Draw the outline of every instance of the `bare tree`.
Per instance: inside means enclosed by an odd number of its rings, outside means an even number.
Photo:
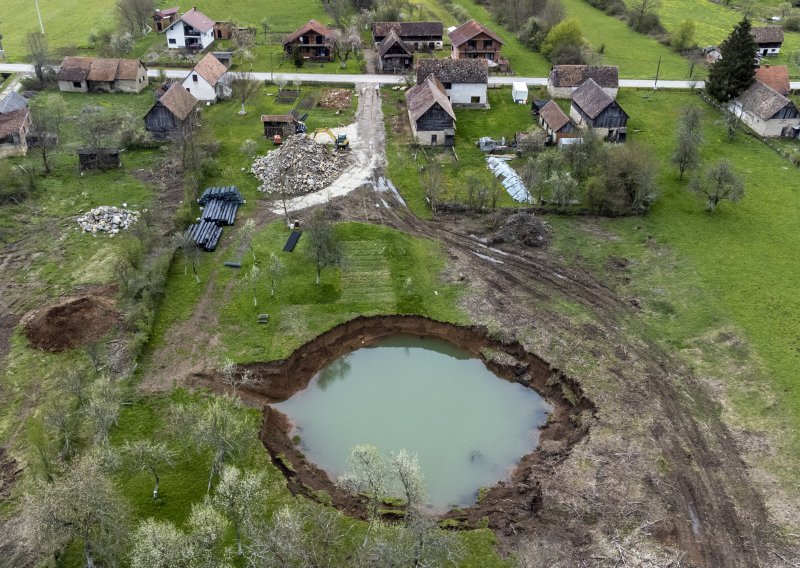
[[[244,472],[233,466],[226,466],[222,471],[219,481],[210,502],[214,506],[224,513],[232,524],[234,528],[238,556],[243,556],[242,535],[243,528],[247,525],[253,523],[252,519],[262,505],[269,498],[264,473]]]
[[[368,514],[371,520],[377,519],[380,502],[387,495],[387,467],[376,446],[368,445],[358,445],[352,449],[348,461],[348,467],[346,473],[337,480],[338,484],[353,493],[366,495],[368,499]]]
[[[241,244],[248,247],[251,252],[254,264],[257,262],[256,256],[252,241],[255,234],[256,226],[255,220],[251,218],[246,220],[241,230]]]
[[[240,115],[246,115],[245,103],[254,95],[258,92],[260,85],[253,75],[250,71],[243,71],[239,72],[230,73],[230,83],[233,97],[239,100],[241,104],[241,110],[237,113]]]
[[[308,255],[316,264],[316,284],[319,286],[322,269],[332,265],[340,265],[342,258],[342,250],[340,241],[335,231],[335,227],[326,216],[324,209],[318,208],[313,210],[306,224],[306,231],[308,246]]]
[[[424,477],[416,455],[411,455],[404,449],[391,456],[390,462],[393,472],[400,484],[406,501],[406,524],[409,524],[412,518],[418,514],[426,502],[426,490]]]
[[[700,153],[699,149],[703,139],[702,132],[700,128],[700,108],[691,106],[684,109],[683,115],[680,120],[676,134],[677,142],[676,148],[672,156],[672,163],[678,167],[679,171],[679,178],[683,179],[684,172],[688,169],[693,169],[698,166]]]
[[[63,459],[71,457],[76,451],[76,446],[80,438],[80,417],[72,401],[63,398],[55,400],[44,412],[43,423],[47,431],[56,441],[59,457]]]
[[[207,489],[210,493],[213,479],[228,461],[244,454],[251,445],[255,431],[255,427],[250,418],[244,411],[240,402],[236,397],[226,394],[213,398],[205,404],[197,403],[186,405],[177,405],[173,407],[172,414],[175,430],[183,434],[194,447],[196,452],[210,451],[212,456]]]
[[[88,395],[86,404],[84,408],[84,412],[94,430],[94,443],[103,445],[108,443],[108,437],[111,427],[117,424],[121,400],[121,390],[119,384],[108,376],[104,375],[98,378],[88,389]]]
[[[744,195],[745,188],[743,179],[733,169],[730,163],[726,160],[720,160],[705,172],[700,171],[693,177],[689,184],[688,189],[691,193],[699,194],[706,198],[706,209],[709,213],[713,213],[718,205],[723,200],[728,200],[732,202],[739,202]]]
[[[263,40],[264,45],[266,45],[267,44],[268,34],[270,27],[269,22],[267,18],[262,18],[260,21],[260,25],[263,35],[264,39]]]
[[[277,255],[273,252],[271,252],[267,268],[267,274],[270,281],[270,285],[271,297],[274,297],[277,284],[285,270],[285,265]]]
[[[350,0],[324,0],[323,5],[326,11],[334,20],[336,27],[342,27],[342,20],[350,9],[351,5]]]
[[[353,24],[345,30],[334,30],[332,34],[326,38],[326,44],[334,55],[339,60],[342,69],[346,68],[347,61],[351,53],[359,51],[362,47],[362,40],[358,29]]]
[[[29,138],[35,139],[35,146],[40,155],[45,172],[49,176],[52,172],[52,165],[51,160],[53,156],[57,151],[60,143],[59,130],[59,126],[61,118],[47,106],[43,106],[33,110],[31,114],[31,126],[28,134]]]
[[[249,524],[247,532],[250,537],[246,550],[246,555],[249,565],[255,568],[276,568],[309,566],[309,536],[305,529],[305,520],[299,509],[287,505],[277,510],[269,523]]]
[[[40,86],[44,86],[48,80],[52,72],[50,56],[47,41],[44,35],[38,32],[30,32],[27,36],[28,60],[33,65],[35,75]]]
[[[122,451],[124,462],[130,469],[136,470],[147,471],[152,475],[154,482],[154,486],[152,494],[153,500],[158,499],[160,478],[158,474],[158,469],[162,466],[173,466],[176,456],[176,452],[172,450],[163,442],[155,442],[147,439],[132,441],[126,441]]]
[[[438,211],[444,189],[444,177],[442,169],[438,163],[432,162],[425,167],[421,175],[426,198],[434,216]]]
[[[86,568],[93,568],[98,560],[105,565],[112,565],[123,548],[129,516],[128,508],[110,480],[96,461],[86,458],[78,462],[61,477],[48,484],[41,484],[26,496],[22,510],[25,517],[25,531],[28,541],[34,549],[47,554],[59,553],[72,543],[76,543],[83,547],[83,552]]]
[[[191,267],[195,280],[199,285],[200,281],[198,270],[201,255],[201,251],[193,239],[189,235],[186,231],[174,234],[173,239],[175,248],[180,252],[184,265],[184,275],[188,274],[188,268]]]
[[[661,6],[661,0],[631,0],[627,3],[628,9],[628,16],[632,27],[638,31],[649,14],[654,14]]]
[[[253,373],[248,368],[238,373],[237,366],[232,359],[226,358],[220,370],[220,380],[231,388],[233,396],[237,396],[238,389],[242,387],[247,387],[256,384],[257,380]]]
[[[156,0],[117,0],[116,7],[116,12],[121,24],[132,34],[135,36],[143,35],[147,32],[152,15],[155,9]]]

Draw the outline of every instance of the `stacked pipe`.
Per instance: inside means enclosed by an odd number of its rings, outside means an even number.
[[[236,186],[225,186],[223,187],[210,187],[205,189],[198,202],[201,206],[205,206],[210,200],[218,200],[230,203],[243,204],[244,200],[241,194]]]
[[[187,231],[187,235],[200,247],[209,252],[214,251],[218,243],[222,233],[222,228],[213,222],[202,220],[200,222],[190,225]]]
[[[239,207],[238,203],[225,201],[217,199],[212,199],[207,202],[201,216],[203,220],[212,222],[218,225],[233,225]]]

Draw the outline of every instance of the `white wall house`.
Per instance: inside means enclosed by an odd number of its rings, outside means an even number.
[[[755,132],[762,137],[780,137],[797,138],[800,133],[800,113],[792,101],[766,85],[758,81],[754,81],[752,85],[737,98],[729,103],[728,110],[737,116]]]
[[[447,83],[445,86],[445,92],[453,105],[487,105],[487,84],[483,83]]]
[[[487,93],[488,79],[488,64],[486,60],[481,58],[465,59],[448,59],[427,58],[418,60],[417,69],[417,85],[421,84],[432,74],[443,86],[446,95],[453,106],[464,106],[485,107],[488,103]]]
[[[226,79],[227,67],[218,60],[212,53],[207,53],[195,66],[183,81],[182,86],[198,100],[206,102],[216,102],[219,98],[226,99],[230,97],[230,87]]]
[[[214,26],[215,22],[194,8],[192,8],[169,26],[165,32],[168,47],[176,49],[181,48],[196,50],[203,50],[214,42]]]

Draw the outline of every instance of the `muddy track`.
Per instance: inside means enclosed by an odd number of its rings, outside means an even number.
[[[540,251],[504,251],[487,247],[475,238],[452,229],[443,224],[419,219],[390,197],[391,207],[381,209],[383,222],[407,233],[441,242],[446,252],[459,262],[474,266],[471,276],[479,275],[488,287],[508,297],[508,301],[493,299],[499,310],[515,310],[514,296],[544,300],[565,297],[583,304],[595,315],[609,342],[624,345],[624,351],[642,367],[644,372],[632,373],[617,370],[622,396],[630,407],[657,405],[661,418],[653,422],[648,432],[636,432],[633,436],[649,438],[668,461],[670,468],[648,497],[660,501],[670,514],[653,533],[662,543],[687,552],[692,564],[709,568],[767,566],[772,565],[765,546],[776,534],[761,496],[750,481],[736,442],[719,419],[715,404],[676,358],[652,344],[636,339],[630,322],[635,320],[634,311],[611,290],[584,271],[568,267]],[[700,423],[696,417],[698,407],[706,409]],[[520,537],[518,527],[511,527],[516,539]],[[598,413],[602,415],[606,409],[599,405]]]

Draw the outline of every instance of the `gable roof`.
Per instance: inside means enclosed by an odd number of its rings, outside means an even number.
[[[557,132],[570,121],[569,117],[565,114],[558,104],[551,100],[539,110],[539,115],[542,119],[552,130]]]
[[[299,121],[296,116],[290,113],[285,115],[261,115],[261,122],[263,123],[267,122],[276,123],[295,123]]]
[[[757,44],[768,43],[782,43],[784,39],[783,27],[779,26],[759,26],[751,28],[751,33],[754,39]]]
[[[394,29],[390,29],[388,34],[378,45],[378,52],[380,57],[383,57],[389,50],[389,49],[395,45],[399,45],[407,54],[411,55],[413,54],[413,50],[410,45],[403,41],[398,35]]]
[[[585,81],[591,78],[600,86],[604,88],[618,88],[619,84],[618,70],[617,66],[564,65],[563,65],[554,65],[550,73],[549,78],[549,83],[555,87],[578,87]]]
[[[486,84],[488,80],[488,61],[482,58],[466,59],[448,59],[427,58],[418,60],[416,78],[418,84],[424,82],[428,76],[432,74],[443,83],[481,83]]]
[[[615,101],[591,78],[582,83],[572,94],[571,97],[572,103],[582,110],[589,118],[594,119],[604,110]]]
[[[140,66],[146,68],[140,60],[132,59],[120,59],[116,75],[116,80],[136,80],[138,76]]]
[[[227,67],[222,63],[211,53],[207,53],[195,66],[191,72],[196,73],[202,77],[211,87],[215,87],[219,80],[227,71]]]
[[[174,8],[169,8],[158,10],[156,10],[155,15],[160,17],[164,17],[169,16],[178,12],[179,8],[177,7],[172,7]]]
[[[170,28],[175,25],[178,21],[182,21],[189,25],[193,28],[201,32],[205,32],[211,29],[214,25],[215,21],[193,7],[192,9],[182,15],[180,19],[170,25]]]
[[[407,91],[405,95],[407,107],[412,120],[415,122],[436,103],[455,121],[456,117],[451,104],[444,91],[444,88],[440,81],[433,75],[429,75],[427,79],[422,83],[416,85]]]
[[[310,31],[313,31],[326,38],[330,37],[333,32],[330,28],[317,21],[312,19],[297,30],[284,38],[283,43],[284,45],[297,39]]]
[[[393,30],[398,34],[400,38],[413,37],[442,37],[444,30],[442,22],[373,22],[372,27],[372,32],[373,38],[388,36],[390,31]]]
[[[789,93],[790,89],[789,75],[787,66],[767,66],[756,69],[755,79],[768,86],[779,93],[785,96]]]
[[[181,121],[185,120],[195,107],[198,101],[195,97],[184,88],[181,84],[176,82],[161,96],[156,104],[161,104],[166,108]]]
[[[119,59],[92,59],[90,69],[86,80],[93,81],[110,82],[115,80],[117,75],[117,69],[119,65]]]
[[[20,130],[27,119],[30,111],[28,108],[23,108],[0,115],[0,139],[11,134],[16,134],[20,132]]]
[[[115,59],[67,56],[63,58],[57,77],[58,81],[96,81],[109,82],[117,80],[136,80],[138,75],[139,67],[144,65],[137,59]]]
[[[742,108],[748,112],[763,120],[770,120],[775,114],[788,105],[794,105],[790,100],[768,86],[758,81],[754,81],[737,99]]]
[[[60,81],[82,81],[86,80],[90,70],[92,62],[92,58],[82,57],[76,57],[68,56],[63,59],[56,77]]]
[[[28,107],[27,99],[15,91],[10,91],[4,98],[0,99],[0,114],[7,114],[17,110],[23,109]]]
[[[452,44],[456,48],[481,33],[484,33],[502,45],[504,43],[496,34],[483,25],[474,20],[470,20],[454,30],[448,33]]]

